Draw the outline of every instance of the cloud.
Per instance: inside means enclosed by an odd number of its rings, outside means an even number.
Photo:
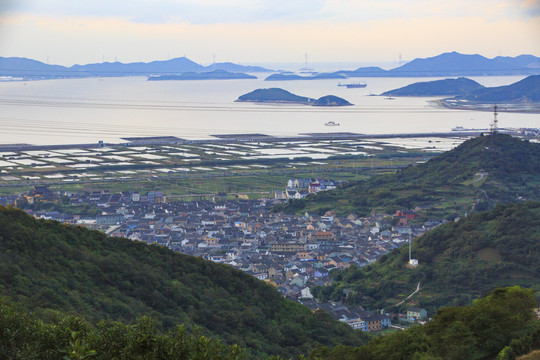
[[[521,0],[521,8],[524,13],[534,17],[540,16],[540,0]]]
[[[286,23],[292,23],[319,20],[329,20],[338,23],[364,21],[380,19],[402,19],[431,17],[456,18],[476,16],[497,19],[508,17],[525,17],[538,16],[540,12],[540,0],[365,0],[128,0],[0,0],[0,13],[9,11],[21,14],[29,14],[53,16],[79,16],[124,18],[132,22],[153,24],[186,22],[196,24],[253,23],[271,21],[280,21]]]
[[[101,61],[103,56],[105,61],[114,61],[116,55],[121,62],[149,61],[185,55],[197,62],[208,63],[212,61],[212,54],[216,54],[218,61],[251,62],[275,62],[302,61],[305,53],[309,53],[310,61],[357,61],[361,62],[394,60],[401,52],[406,59],[432,56],[453,50],[468,54],[478,53],[490,57],[498,55],[501,50],[504,56],[513,56],[523,53],[540,54],[540,45],[538,41],[538,18],[488,21],[482,17],[454,18],[424,18],[369,20],[358,22],[336,22],[332,19],[309,21],[287,24],[281,21],[252,23],[205,24],[173,23],[159,24],[137,23],[124,18],[78,17],[57,17],[20,15],[11,17],[9,22],[0,21],[6,31],[0,39],[0,56],[24,56],[43,60],[50,54],[51,63],[59,63],[67,65]]]
[[[135,22],[162,23],[183,21],[195,24],[229,23],[240,22],[240,23],[278,20],[289,21],[299,21],[321,17],[320,11],[324,8],[324,0],[229,0],[225,1],[211,0],[116,0],[112,1],[108,0],[22,0],[18,2],[13,1],[3,10],[24,13],[45,14],[51,16],[61,15],[74,16],[123,17]]]
[[[396,59],[399,52],[406,58],[425,57],[453,50],[490,56],[526,53],[540,54],[540,25],[539,0],[458,0],[446,1],[424,0],[175,0],[132,0],[128,3],[120,0],[78,0],[20,0],[15,3],[8,1],[0,14],[0,56],[23,56],[42,59],[48,55],[57,63],[67,64],[114,60],[117,55],[119,61],[145,61],[185,55],[199,62],[211,62],[213,52],[217,55],[218,61],[267,62],[294,61],[302,58],[308,52],[311,61],[386,61]]]

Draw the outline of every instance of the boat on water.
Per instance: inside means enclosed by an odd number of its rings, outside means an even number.
[[[361,83],[354,83],[344,84],[338,83],[338,86],[343,86],[347,88],[364,88],[368,85],[364,82],[359,82]]]
[[[326,122],[325,125],[326,126],[339,126],[340,124],[341,123],[337,123],[333,121],[328,121],[330,122]]]

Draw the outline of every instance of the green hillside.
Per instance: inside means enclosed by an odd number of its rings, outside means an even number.
[[[493,103],[533,102],[540,102],[540,75],[531,75],[522,80],[512,84],[504,86],[477,89],[465,95],[456,97],[456,99],[472,101],[472,102]]]
[[[294,359],[325,360],[449,359],[462,360],[491,359],[510,360],[540,348],[540,320],[534,320],[532,308],[538,306],[531,291],[517,287],[496,289],[485,298],[478,300],[466,307],[451,307],[441,309],[427,325],[414,327],[388,335],[374,338],[366,346],[352,347],[340,345],[331,348],[323,346],[315,348],[308,356],[300,356]],[[54,319],[44,322],[32,314],[27,314],[16,306],[0,302],[0,352],[2,359],[77,360],[84,359],[107,360],[113,359],[126,360],[162,360],[179,359],[202,360],[244,360],[248,358],[243,350],[235,346],[228,346],[195,333],[190,335],[181,326],[164,334],[157,331],[154,323],[144,316],[131,326],[119,322],[109,323],[102,322],[95,327],[79,317],[57,314]],[[282,357],[272,357],[267,360],[280,360]]]
[[[316,100],[309,98],[296,95],[289,92],[283,89],[279,88],[270,88],[266,89],[258,89],[246,94],[240,96],[235,102],[257,102],[280,103],[310,104]]]
[[[464,94],[484,87],[482,85],[468,78],[461,77],[456,79],[447,79],[424,82],[419,82],[408,85],[404,87],[387,91],[380,95],[387,96],[436,96],[459,95]]]
[[[484,298],[477,300],[468,306],[443,308],[424,326],[417,326],[386,336],[375,338],[365,346],[354,348],[340,346],[333,349],[319,348],[312,352],[308,359],[313,360],[407,360],[411,359],[422,360],[510,360],[540,348],[540,320],[535,319],[533,309],[538,306],[531,291],[517,287],[497,289]]]
[[[28,313],[16,305],[0,299],[0,358],[12,360],[80,360],[84,359],[103,360],[162,360],[179,359],[202,360],[245,360],[249,358],[244,350],[235,345],[225,345],[221,341],[203,336],[195,331],[191,333],[180,326],[165,333],[158,331],[154,320],[143,316],[133,324],[127,324],[120,322],[107,322],[103,321],[96,325],[90,324],[83,318],[59,312],[50,312],[46,322],[32,313]]]
[[[411,209],[419,206],[429,208],[425,211],[428,216],[453,218],[468,212],[490,209],[496,203],[525,199],[540,200],[540,144],[525,141],[504,134],[496,133],[470,139],[454,149],[431,159],[426,163],[407,167],[395,173],[373,177],[360,183],[352,183],[345,187],[334,191],[322,192],[302,200],[292,200],[277,208],[276,211],[299,212],[311,211],[322,213],[331,209],[345,215],[353,212],[362,215],[369,214],[373,208],[392,214],[397,209]]]
[[[382,257],[374,264],[361,268],[352,267],[334,274],[335,281],[331,286],[312,289],[312,293],[322,299],[337,299],[342,297],[343,289],[353,290],[353,294],[349,294],[348,301],[370,308],[383,307],[389,310],[415,290],[420,281],[420,291],[401,306],[405,307],[414,305],[426,308],[431,314],[441,306],[469,304],[474,298],[484,295],[496,287],[519,285],[535,289],[537,295],[540,299],[540,225],[540,202],[528,202],[521,204],[498,205],[493,211],[479,213],[462,219],[455,223],[449,223],[442,225],[413,241],[412,248],[412,257],[419,260],[419,265],[415,268],[408,265],[408,247],[404,246]]]
[[[332,345],[341,344],[361,344],[364,339],[362,334],[356,333],[348,326],[335,321],[325,313],[314,313],[299,304],[285,300],[274,288],[232,267],[173,252],[165,248],[119,238],[110,238],[99,232],[65,225],[53,221],[35,220],[20,210],[0,207],[0,294],[45,319],[49,318],[54,310],[81,315],[94,324],[103,319],[130,322],[143,315],[156,319],[160,328],[167,330],[182,324],[189,330],[198,324],[203,335],[216,336],[228,343],[245,347],[253,354],[276,354],[286,356],[307,352],[318,344]]]

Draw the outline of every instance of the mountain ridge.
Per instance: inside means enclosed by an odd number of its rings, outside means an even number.
[[[312,211],[323,213],[328,210],[334,210],[344,215],[351,213],[368,214],[374,209],[380,210],[386,213],[392,213],[399,209],[412,209],[416,207],[428,207],[422,211],[431,216],[452,218],[464,213],[476,210],[485,210],[500,202],[507,202],[522,198],[540,201],[540,144],[528,142],[502,133],[493,133],[467,140],[456,148],[436,156],[425,163],[406,167],[393,174],[375,176],[363,182],[353,183],[336,190],[318,193],[301,200],[290,200],[283,205],[276,207],[274,211],[299,212]]]
[[[464,77],[461,77],[456,79],[450,79],[438,80],[427,82],[418,82],[400,88],[387,91],[380,94],[383,96],[436,96],[459,95],[468,93],[472,91],[484,87],[475,81]]]
[[[93,63],[82,65],[76,64],[70,67],[58,65],[51,65],[35,60],[25,58],[9,57],[0,57],[0,76],[22,77],[29,80],[36,79],[59,78],[76,78],[95,77],[102,76],[106,77],[129,76],[147,76],[160,74],[167,75],[177,75],[181,73],[192,72],[201,72],[218,70],[222,70],[232,72],[272,72],[270,70],[255,66],[245,66],[237,64],[227,63],[218,63],[207,66],[200,65],[185,57],[174,58],[169,60],[159,60],[148,62],[134,62],[130,63],[112,62]]]
[[[340,70],[333,73],[326,73],[308,77],[298,77],[286,76],[279,80],[327,79],[340,79],[344,77],[406,77],[451,76],[516,75],[529,75],[540,74],[540,57],[524,54],[513,57],[497,57],[490,59],[478,54],[461,54],[453,51],[426,58],[418,58],[391,70],[385,70],[378,67],[361,67],[354,70]],[[211,71],[216,69],[234,72],[272,72],[274,71],[257,66],[245,66],[226,62],[203,66],[196,63],[185,57],[181,57],[168,60],[157,60],[146,63],[142,62],[125,63],[113,62],[68,66],[50,65],[32,59],[17,57],[0,57],[0,76],[22,77],[26,79],[59,78],[75,78],[99,76],[128,76],[166,74],[178,74],[184,72],[194,72]]]
[[[432,57],[415,59],[399,67],[389,70],[389,73],[412,76],[453,76],[466,75],[470,76],[475,75],[503,75],[536,74],[540,72],[540,58],[529,55],[521,55],[517,57],[497,57],[490,59],[478,54],[462,54],[455,51],[445,53]]]
[[[540,75],[531,75],[513,84],[497,87],[479,88],[468,93],[456,96],[454,99],[486,103],[505,103],[528,102],[540,102]]]

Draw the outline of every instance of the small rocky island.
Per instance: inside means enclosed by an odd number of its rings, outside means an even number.
[[[279,88],[271,88],[267,89],[258,89],[251,92],[243,95],[238,98],[235,102],[251,102],[274,103],[301,104],[309,105],[315,101],[315,99],[299,96],[291,93],[283,89]]]
[[[298,104],[316,106],[342,106],[353,105],[346,100],[336,96],[330,95],[315,99],[296,95],[280,88],[270,88],[268,89],[258,89],[239,97],[236,102],[272,103],[283,104]]]
[[[196,73],[198,72],[186,72],[181,74],[175,75],[170,75],[152,76],[148,77],[148,81],[178,80],[219,80],[242,79],[256,79],[258,77],[243,73],[231,72],[221,70],[213,70],[215,71]]]
[[[350,106],[353,105],[346,100],[342,98],[332,95],[328,95],[322,97],[317,100],[312,104],[310,105],[317,106]]]

